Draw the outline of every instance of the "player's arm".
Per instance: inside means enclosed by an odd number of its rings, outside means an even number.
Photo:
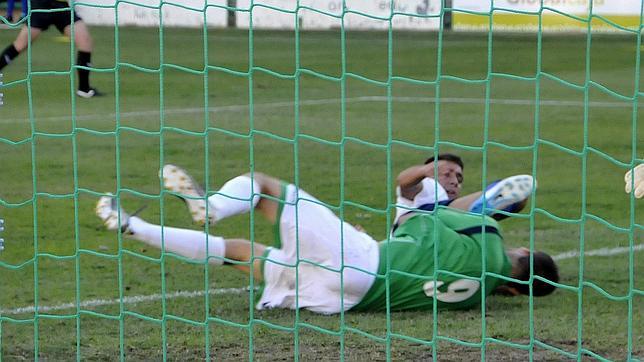
[[[626,193],[630,193],[633,191],[636,198],[642,198],[644,195],[644,164],[640,164],[625,174],[625,189]]]
[[[418,165],[410,167],[400,172],[397,178],[397,183],[400,188],[401,196],[409,200],[413,200],[416,195],[422,190],[422,186],[421,181],[427,177],[434,178],[434,162],[428,164]]]

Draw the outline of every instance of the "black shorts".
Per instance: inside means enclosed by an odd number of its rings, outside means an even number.
[[[45,12],[31,12],[31,27],[40,29],[43,31],[47,30],[53,24],[62,34],[65,28],[72,23],[71,12],[70,10],[63,10],[65,11]],[[71,7],[68,3],[55,0],[32,0],[32,10],[62,9]],[[81,18],[74,13],[73,18],[73,22],[81,20]]]

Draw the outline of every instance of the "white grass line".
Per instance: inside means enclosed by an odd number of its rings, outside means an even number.
[[[617,247],[613,248],[602,248],[588,251],[584,252],[585,256],[610,256],[614,255],[627,253],[630,251],[630,247]],[[577,257],[580,255],[578,251],[574,250],[566,252],[553,256],[553,260],[563,260]],[[633,246],[633,252],[644,250],[644,244],[638,244]]]
[[[611,256],[630,252],[630,247],[617,247],[615,248],[603,248],[586,251],[584,256]],[[79,303],[80,308],[88,308],[102,306],[117,305],[121,303],[120,299],[93,299]],[[158,301],[164,297],[160,294],[150,294],[152,295],[129,296],[122,299],[123,304],[133,304],[152,301]],[[201,289],[196,291],[180,291],[166,294],[164,299],[189,298],[203,297],[207,293]],[[243,288],[214,288],[207,291],[211,295],[238,294],[248,293],[249,287]],[[75,309],[76,303],[65,303],[51,306],[40,305],[38,308],[39,313],[45,313],[62,310]],[[37,308],[33,305],[29,306],[12,309],[0,309],[0,315],[12,315],[28,313],[34,313]],[[579,257],[579,251],[573,250],[556,255],[552,258],[558,261],[568,259]],[[644,250],[644,244],[638,244],[633,246],[633,251],[635,252]]]
[[[129,296],[122,298],[123,304],[134,304],[144,302],[162,300],[163,294],[152,294],[150,295]],[[93,299],[79,303],[81,308],[85,308],[101,306],[116,305],[120,304],[122,300],[116,299]],[[165,294],[165,299],[186,298],[193,298],[200,297],[205,295],[205,291],[201,290],[195,291],[179,291]],[[221,288],[217,289],[211,289],[207,292],[211,295],[234,294],[240,294],[248,292],[250,288]],[[51,306],[38,306],[39,313],[45,313],[49,312],[76,308],[76,303],[65,303]],[[12,315],[26,313],[33,313],[37,308],[33,305],[24,307],[12,309],[0,309],[0,315]]]
[[[620,108],[631,108],[633,102],[588,101],[589,107]],[[440,103],[467,104],[485,104],[486,100],[482,98],[455,98],[445,97],[440,99]],[[527,106],[534,105],[534,100],[528,99],[501,99],[491,98],[489,104],[516,105],[522,105]],[[585,104],[580,101],[552,100],[541,100],[540,105],[562,107],[581,107]],[[208,107],[209,112],[232,112],[245,111],[249,109],[249,104],[240,104],[236,105]],[[168,108],[164,110],[164,115],[203,113],[204,107],[189,107],[187,108]],[[408,103],[435,103],[435,97],[392,97],[392,101]],[[280,102],[258,103],[253,104],[255,109],[268,109],[295,106],[293,101],[282,101]],[[155,116],[160,114],[160,110],[146,110],[142,111],[120,112],[121,118]],[[330,98],[328,99],[302,100],[298,103],[305,106],[333,104],[340,104],[341,98]],[[346,98],[345,101],[349,103],[372,102],[384,102],[388,98],[383,96],[363,96],[359,97]],[[80,121],[87,120],[112,120],[116,118],[116,113],[98,114],[79,115],[76,119]],[[54,116],[36,117],[36,122],[67,122],[72,118],[69,114],[62,116]],[[0,124],[11,124],[29,122],[29,118],[9,118],[0,120]]]

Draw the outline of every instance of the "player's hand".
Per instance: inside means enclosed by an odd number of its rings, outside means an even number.
[[[628,171],[625,175],[624,179],[626,184],[625,187],[625,193],[631,193],[634,189],[635,198],[642,198],[644,195],[644,164],[640,164],[633,169]]]
[[[425,177],[433,179],[435,179],[435,173],[440,174],[441,172],[445,173],[450,166],[449,162],[445,160],[438,160],[424,165],[424,171]]]

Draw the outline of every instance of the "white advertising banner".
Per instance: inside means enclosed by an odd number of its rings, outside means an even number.
[[[390,17],[393,29],[428,30],[437,30],[440,26],[441,0],[399,0],[392,2],[388,0],[367,1],[361,0],[346,0],[344,10],[342,0],[300,0],[300,10],[296,13],[297,0],[253,0],[251,9],[251,0],[237,0],[237,7],[242,10],[236,12],[236,22],[238,27],[245,28],[250,26],[250,16],[252,12],[252,27],[260,29],[294,29],[297,21],[303,30],[340,28],[344,17],[344,28],[349,29],[388,29]],[[392,18],[392,5],[394,14]]]
[[[394,29],[424,30],[435,30],[440,29],[442,0],[300,0],[297,10],[297,0],[236,0],[235,18],[237,27],[246,28],[252,26],[257,29],[294,29],[297,23],[302,30],[320,30],[344,27],[351,30],[385,30],[389,28],[389,19]],[[586,23],[558,14],[560,12],[584,18],[588,17],[592,1],[592,14],[604,17],[608,22],[593,18],[593,29],[637,28],[640,23],[641,0],[494,0],[493,25],[497,29],[523,29],[534,30],[537,26],[542,3],[544,8],[541,14],[542,29],[586,28]],[[87,23],[95,25],[115,25],[118,17],[118,25],[158,26],[161,18],[165,26],[200,27],[205,24],[210,27],[226,27],[228,20],[227,0],[176,0],[164,1],[160,11],[161,0],[121,0],[115,8],[116,0],[80,0],[75,9]],[[467,29],[488,28],[492,0],[452,0],[453,29]],[[534,14],[521,14],[516,12],[529,12]]]
[[[228,12],[225,8],[209,6],[204,14],[204,8],[205,4],[212,5],[226,6],[227,0],[173,0],[165,2],[159,11],[161,0],[136,0],[129,2],[119,2],[115,9],[116,0],[80,0],[81,5],[76,5],[76,11],[88,24],[97,25],[116,25],[118,14],[118,25],[123,26],[133,25],[138,26],[159,26],[159,20],[162,16],[163,25],[174,27],[202,27],[205,21],[209,27],[227,27]],[[88,6],[81,4],[97,5],[101,7]]]

